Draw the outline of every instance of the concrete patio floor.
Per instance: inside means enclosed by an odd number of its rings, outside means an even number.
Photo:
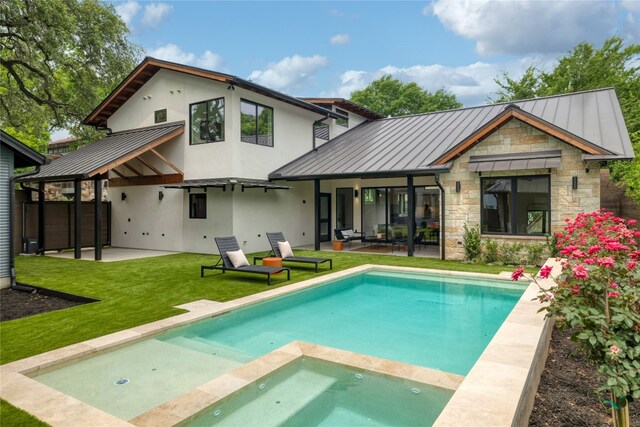
[[[120,261],[153,257],[179,253],[175,252],[154,250],[110,247],[102,249],[102,262],[109,262]],[[73,249],[68,251],[58,252],[46,252],[45,255],[51,257],[73,259],[74,257],[74,253]],[[84,248],[81,252],[82,260],[95,261],[95,252],[93,248]]]

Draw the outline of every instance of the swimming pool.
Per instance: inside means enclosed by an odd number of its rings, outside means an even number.
[[[469,371],[523,293],[525,287],[507,281],[407,272],[370,270],[240,309],[121,348],[34,376],[36,380],[123,419],[131,419],[204,383],[296,340],[463,375]]]

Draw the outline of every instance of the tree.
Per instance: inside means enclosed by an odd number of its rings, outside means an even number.
[[[386,75],[374,81],[364,89],[354,91],[351,95],[351,101],[378,113],[384,116],[397,116],[458,108],[463,106],[453,94],[441,89],[433,93],[424,90],[414,82],[404,83],[390,75]]]
[[[86,136],[91,130],[82,129],[81,122],[92,110],[134,66],[137,61],[138,48],[128,40],[128,29],[115,11],[113,6],[97,0],[3,0],[0,5],[0,127],[23,135],[26,141],[48,139],[48,133],[55,128],[68,128],[75,136]]]
[[[559,59],[558,64],[550,71],[539,70],[530,66],[520,80],[514,80],[504,72],[495,80],[501,88],[497,93],[498,97],[493,101],[504,102],[540,96],[547,96],[608,87],[615,88],[634,149],[636,157],[632,162],[620,161],[611,163],[610,167],[613,179],[626,183],[627,193],[640,203],[640,45],[634,44],[625,47],[621,38],[613,37],[604,42],[603,46],[598,50],[590,44],[585,42],[579,44],[565,56]]]

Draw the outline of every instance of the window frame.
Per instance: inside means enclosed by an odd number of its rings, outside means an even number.
[[[268,147],[273,148],[275,144],[275,128],[274,124],[275,120],[274,115],[274,108],[260,103],[243,98],[240,98],[240,141],[245,143],[264,147]],[[255,106],[255,139],[255,143],[242,140],[242,103],[250,104]],[[269,145],[259,144],[258,117],[258,108],[260,107],[271,110],[271,144]]]
[[[189,122],[189,145],[201,145],[205,144],[221,142],[225,141],[225,137],[226,109],[226,101],[224,96],[221,97],[213,98],[201,101],[190,103],[188,108]],[[193,116],[192,111],[192,107],[199,104],[208,103],[213,101],[217,101],[222,99],[223,114],[223,118],[221,130],[222,136],[221,140],[216,140],[200,142],[193,142],[192,134]],[[208,114],[209,109],[205,108],[206,113]]]
[[[189,219],[207,219],[207,193],[205,192],[203,193],[189,193]],[[193,204],[193,199],[203,199],[204,203],[203,216],[195,216],[198,212],[193,208],[194,202]]]
[[[551,235],[551,216],[552,212],[551,205],[551,174],[539,174],[537,175],[523,175],[501,176],[484,176],[480,177],[480,229],[481,235],[494,236],[516,236],[523,237],[546,236]],[[528,178],[547,178],[547,209],[549,221],[547,227],[549,231],[541,233],[518,233],[517,210],[517,204],[518,194],[517,183],[518,179],[525,179]],[[484,203],[485,193],[483,189],[485,180],[511,180],[511,210],[510,214],[511,228],[511,232],[504,232],[484,231]]]
[[[336,108],[336,113],[341,114],[347,116],[346,122],[345,120],[344,123],[340,122],[344,119],[335,118],[334,120],[336,125],[344,127],[349,128],[349,114],[348,112],[338,108]]]

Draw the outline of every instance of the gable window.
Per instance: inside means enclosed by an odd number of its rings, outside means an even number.
[[[198,219],[206,219],[206,193],[198,193],[194,194],[189,194],[189,218]]]
[[[273,147],[273,108],[242,99],[241,102],[241,141],[243,142],[265,146]]]
[[[206,143],[224,141],[224,98],[218,98],[191,104],[190,107],[190,145]]]
[[[346,116],[347,118],[344,119],[340,118],[336,118],[334,122],[338,125],[343,126],[348,128],[349,126],[348,112],[345,111],[340,109],[336,108],[336,112],[339,114]]]
[[[482,233],[489,234],[534,235],[548,234],[550,230],[550,176],[499,177],[481,179],[482,198],[481,202],[482,214]]]

